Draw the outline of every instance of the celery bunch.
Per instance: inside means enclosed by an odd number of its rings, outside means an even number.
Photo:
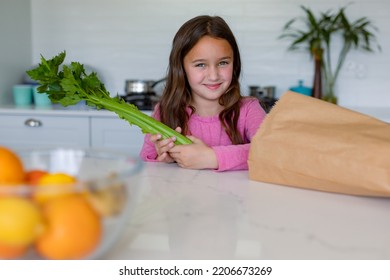
[[[125,120],[131,125],[135,125],[142,129],[142,133],[161,134],[163,138],[176,137],[176,144],[190,144],[191,140],[162,123],[143,113],[134,105],[127,103],[117,95],[116,97],[111,97],[109,92],[105,88],[104,84],[100,81],[95,72],[88,74],[86,73],[83,65],[78,62],[72,62],[68,65],[62,65],[66,55],[65,51],[48,60],[41,56],[41,63],[34,69],[27,71],[27,74],[34,80],[39,82],[38,92],[42,93],[46,92],[53,103],[59,103],[64,106],[75,105],[80,101],[85,100],[87,105],[100,109],[105,109],[116,113],[120,118]]]

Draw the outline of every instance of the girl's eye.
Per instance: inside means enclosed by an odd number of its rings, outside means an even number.
[[[229,63],[229,61],[221,61],[219,64],[223,66],[224,65],[228,65]]]
[[[203,63],[202,63],[195,64],[195,67],[201,67],[201,68],[205,67],[205,64]]]

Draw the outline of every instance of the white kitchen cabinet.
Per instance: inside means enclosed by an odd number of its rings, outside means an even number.
[[[91,117],[91,146],[98,148],[100,147],[118,150],[129,154],[138,155],[141,149],[143,144],[144,136],[141,131],[137,126],[132,126],[127,122],[117,117],[97,117],[93,116],[95,117]]]
[[[33,108],[20,109],[20,108],[0,108],[0,145],[16,148],[64,147],[99,148],[110,149],[120,151],[129,154],[138,155],[143,145],[144,135],[137,126],[132,126],[126,121],[121,119],[115,114],[111,112],[103,110],[68,110],[54,107],[45,110]],[[146,111],[145,113],[150,115],[151,112]]]
[[[56,116],[33,114],[11,115],[13,114],[0,114],[0,144],[8,147],[21,148],[58,147],[79,147],[84,148],[90,146],[89,127],[89,119],[85,117],[60,116]]]

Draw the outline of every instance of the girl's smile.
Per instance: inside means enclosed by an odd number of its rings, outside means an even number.
[[[222,84],[223,83],[219,83],[217,84],[205,84],[206,87],[211,90],[217,90]]]

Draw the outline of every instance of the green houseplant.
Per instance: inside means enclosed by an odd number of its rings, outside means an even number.
[[[316,63],[320,65],[321,75],[324,80],[324,89],[322,89],[321,82],[319,84],[324,94],[315,97],[321,97],[325,100],[330,102],[337,103],[337,98],[335,94],[335,85],[341,69],[350,50],[355,49],[371,52],[374,50],[372,46],[374,43],[379,51],[380,47],[373,32],[378,30],[368,18],[362,17],[354,21],[350,21],[345,14],[346,7],[342,7],[336,13],[330,10],[325,12],[320,13],[318,17],[307,7],[301,6],[306,16],[303,16],[294,18],[288,21],[283,28],[283,32],[280,38],[287,38],[293,40],[287,50],[294,50],[303,48],[307,49]],[[332,64],[332,51],[335,51],[332,41],[337,35],[341,40],[341,47],[337,57],[335,67]],[[314,85],[319,83],[314,81]]]

